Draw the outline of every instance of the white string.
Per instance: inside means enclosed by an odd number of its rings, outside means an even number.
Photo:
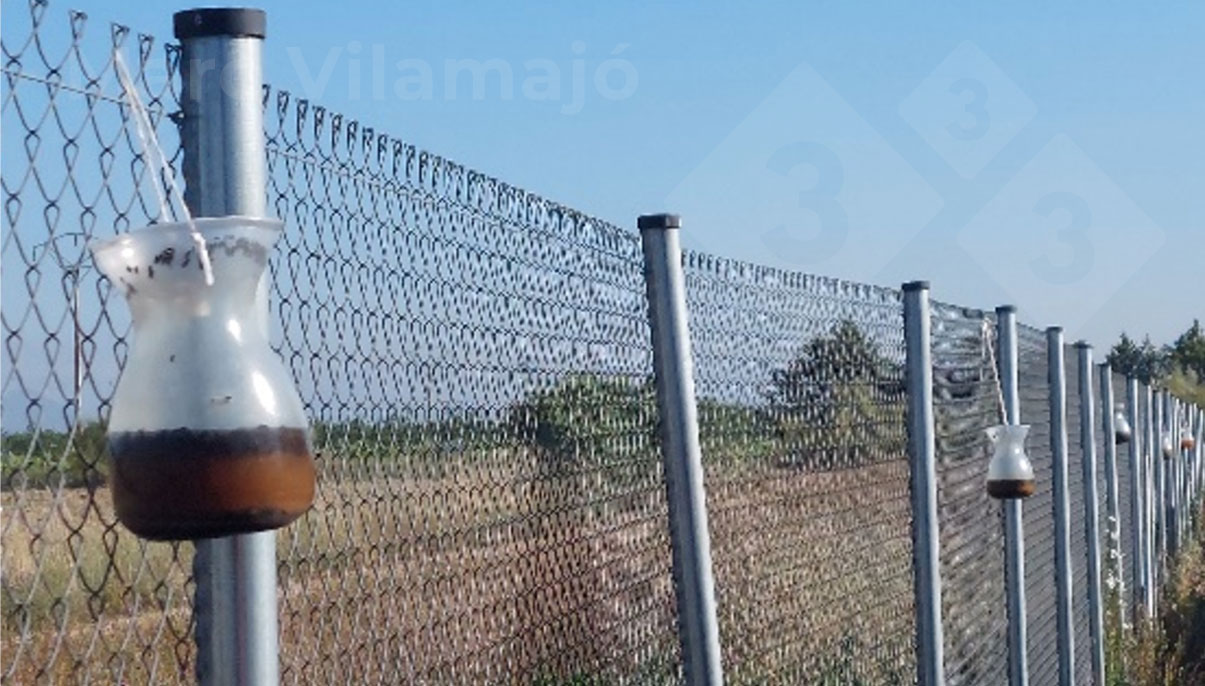
[[[989,360],[995,383],[1001,416],[1001,420],[1002,424],[1008,424],[1007,410],[1003,390],[996,358],[991,338],[992,330],[990,322],[987,319],[983,320],[981,329],[983,346],[985,352]]]
[[[143,150],[150,162],[157,163],[165,178],[169,192],[178,204],[189,228],[191,238],[197,250],[206,285],[211,286],[215,282],[205,240],[198,230],[195,222],[176,184],[173,172],[163,152],[144,106],[139,97],[120,50],[115,47],[113,55],[117,75],[135,122],[137,135]],[[159,201],[162,216],[170,216],[170,203],[156,179],[152,184]]]

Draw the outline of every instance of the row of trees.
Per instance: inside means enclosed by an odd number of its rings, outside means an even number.
[[[902,370],[855,323],[844,321],[806,342],[785,366],[772,372],[760,401],[739,403],[704,397],[699,403],[700,433],[706,458],[715,462],[770,461],[781,466],[830,468],[855,465],[902,456],[906,439],[901,430],[905,404]],[[498,419],[452,418],[432,420],[314,422],[315,444],[332,448],[333,457],[350,464],[374,464],[392,453],[436,471],[446,462],[440,455],[469,455],[495,448],[534,448],[543,469],[552,472],[615,465],[654,464],[657,422],[655,390],[652,380],[584,372],[565,376],[556,386],[530,393]],[[51,431],[6,433],[3,437],[3,487],[94,485],[104,479],[104,426],[90,423],[70,441],[65,433]]]
[[[1166,387],[1182,398],[1200,404],[1205,404],[1205,334],[1198,320],[1194,320],[1191,326],[1170,344],[1156,346],[1147,335],[1140,345],[1123,332],[1106,359],[1116,372],[1133,376],[1146,383]]]

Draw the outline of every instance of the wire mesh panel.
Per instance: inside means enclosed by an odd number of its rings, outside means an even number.
[[[1045,332],[1018,324],[1019,390],[1022,423],[1031,426],[1026,446],[1035,471],[1036,491],[1024,504],[1024,533],[1025,539],[1027,634],[1030,679],[1033,686],[1055,685],[1058,681],[1057,611],[1055,573],[1053,501],[1053,461],[1050,440],[1048,362]]]
[[[932,305],[933,388],[938,468],[938,497],[941,543],[941,569],[945,668],[946,682],[954,686],[1005,683],[1008,677],[1007,614],[1002,507],[986,493],[986,479],[991,450],[985,429],[1003,422],[1002,396],[994,365],[995,328],[982,312],[936,303]]]
[[[272,264],[273,300],[280,352],[292,367],[314,425],[320,473],[315,509],[280,535],[283,680],[287,683],[388,680],[421,683],[528,683],[534,680],[656,683],[675,679],[678,663],[664,488],[655,436],[656,419],[640,244],[634,236],[281,93],[270,99],[268,150],[270,208],[286,223],[286,236]]]
[[[719,617],[726,677],[729,683],[912,683],[915,679],[913,587],[903,371],[902,301],[899,292],[784,271],[688,252],[685,265]]]
[[[1080,415],[1082,403],[1079,392],[1079,379],[1078,350],[1072,345],[1065,345],[1064,350],[1066,394],[1067,467],[1068,471],[1070,562],[1072,582],[1072,631],[1074,638],[1074,656],[1073,673],[1076,684],[1092,685],[1090,609],[1088,593],[1088,548],[1085,482],[1083,476],[1084,457]]]
[[[114,71],[113,51],[120,48],[170,164],[180,162],[178,134],[166,113],[177,108],[172,86],[177,62],[176,52],[126,28],[88,21],[84,15],[32,1],[26,9],[6,4],[0,44],[4,58],[0,177],[4,200],[0,322],[3,328],[2,439],[0,510],[0,604],[3,610],[0,666],[4,683],[189,683],[193,681],[190,599],[191,544],[143,543],[117,523],[107,487],[104,434],[110,403],[129,345],[129,320],[119,295],[93,268],[85,245],[91,240],[165,219],[153,185],[163,180],[144,154]]]

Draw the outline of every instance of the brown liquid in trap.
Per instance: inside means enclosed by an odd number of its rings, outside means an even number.
[[[207,538],[279,528],[293,521],[311,506],[314,493],[315,468],[304,428],[261,427],[225,431],[180,429],[158,431],[116,432],[109,436],[112,493],[117,514],[123,524],[141,537],[158,540]]]
[[[987,492],[992,498],[1006,499],[1025,498],[1030,496],[1036,491],[1036,484],[1034,480],[1026,479],[999,479],[987,481]]]

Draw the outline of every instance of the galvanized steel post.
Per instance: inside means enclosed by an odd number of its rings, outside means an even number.
[[[681,222],[677,215],[661,214],[639,216],[654,359],[654,367],[666,485],[676,594],[678,606],[678,626],[686,683],[692,686],[722,686],[723,680],[701,452],[699,440],[693,364],[679,233]]]
[[[1205,479],[1205,439],[1205,410],[1194,406],[1195,423],[1194,434],[1194,470],[1194,506],[1193,511],[1194,517],[1200,517],[1200,511],[1202,484]]]
[[[1006,572],[1005,576],[1008,617],[1009,686],[1029,686],[1028,669],[1023,504],[1021,499],[1009,499],[1002,503],[1005,527]],[[1020,400],[1018,386],[1018,347],[1016,313],[1014,306],[1002,306],[997,308],[998,369],[1005,406],[1006,422],[1011,425],[1020,424]]]
[[[1164,440],[1170,444],[1169,453],[1165,455],[1167,480],[1167,499],[1168,539],[1167,545],[1169,557],[1174,557],[1179,549],[1180,534],[1179,461],[1180,452],[1175,434],[1176,424],[1176,399],[1165,389],[1164,394],[1165,435]]]
[[[940,571],[940,546],[937,498],[937,476],[932,382],[931,325],[928,282],[918,281],[903,285],[904,323],[906,350],[906,374],[908,401],[909,457],[911,476],[914,587],[916,604],[916,647],[918,683],[925,686],[944,684],[942,607]]]
[[[1101,401],[1101,414],[1106,491],[1106,512],[1108,525],[1106,554],[1108,574],[1115,581],[1118,591],[1118,610],[1124,623],[1127,609],[1124,600],[1126,592],[1123,569],[1125,557],[1130,552],[1121,550],[1120,535],[1120,521],[1119,486],[1117,472],[1116,428],[1114,414],[1115,401],[1112,380],[1112,371],[1109,363],[1103,363],[1098,366]]]
[[[266,216],[266,173],[261,54],[266,25],[265,12],[251,9],[193,9],[174,14],[174,36],[181,41],[181,135],[186,202],[194,216]],[[197,678],[201,685],[272,686],[279,682],[275,532],[264,532],[197,542],[194,563],[196,602]],[[259,287],[266,288],[266,274]]]
[[[1192,482],[1193,504],[1192,513],[1193,511],[1194,523],[1200,516],[1200,498],[1202,486],[1202,469],[1204,464],[1205,448],[1202,444],[1203,434],[1205,430],[1205,411],[1194,405],[1192,409],[1194,420],[1192,432],[1194,443],[1192,453],[1193,457],[1192,468],[1193,478]]]
[[[1167,545],[1167,535],[1165,477],[1166,467],[1162,452],[1163,432],[1162,428],[1163,408],[1163,394],[1157,391],[1151,390],[1150,420],[1152,439],[1149,452],[1153,463],[1154,542],[1154,586],[1157,592],[1162,583]]]
[[[1199,409],[1194,405],[1186,404],[1187,420],[1187,426],[1189,434],[1193,441],[1193,445],[1187,452],[1188,460],[1187,464],[1188,480],[1187,488],[1189,495],[1189,520],[1187,524],[1189,531],[1193,531],[1198,517],[1197,508],[1197,497],[1199,485],[1200,440],[1199,433],[1200,420]]]
[[[1130,479],[1129,487],[1130,491],[1132,538],[1131,563],[1135,587],[1133,593],[1133,606],[1146,608],[1146,592],[1149,582],[1146,572],[1146,539],[1145,474],[1143,455],[1144,434],[1140,420],[1138,386],[1138,381],[1133,377],[1127,377],[1126,394],[1127,419],[1131,427],[1132,436],[1129,443]]]
[[[1079,420],[1084,498],[1084,525],[1087,544],[1087,592],[1090,629],[1092,642],[1091,651],[1094,684],[1104,684],[1104,621],[1103,598],[1101,587],[1101,565],[1098,494],[1096,473],[1095,426],[1092,369],[1092,347],[1083,340],[1076,344],[1078,368],[1078,386],[1080,414]]]
[[[1156,480],[1159,474],[1156,470],[1158,463],[1154,458],[1158,449],[1155,439],[1153,419],[1153,396],[1151,387],[1144,383],[1142,387],[1142,422],[1145,437],[1143,444],[1144,479],[1143,483],[1144,499],[1144,510],[1146,534],[1144,539],[1145,555],[1146,585],[1144,595],[1144,603],[1147,617],[1153,619],[1155,615],[1155,602],[1158,585],[1157,542],[1157,495]]]
[[[1075,646],[1072,617],[1072,571],[1070,561],[1070,534],[1067,439],[1065,422],[1066,408],[1065,362],[1062,327],[1049,327],[1046,332],[1047,339],[1050,435],[1050,444],[1053,462],[1052,471],[1055,559],[1059,672],[1061,686],[1074,686],[1074,658]]]

